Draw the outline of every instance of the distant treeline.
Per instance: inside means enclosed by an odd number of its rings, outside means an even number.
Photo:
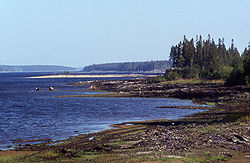
[[[44,72],[61,71],[74,71],[75,69],[76,68],[62,66],[50,65],[31,65],[17,66],[1,65],[0,66],[0,71],[5,72]]]
[[[250,49],[245,48],[244,53],[240,55],[239,51],[234,45],[234,41],[232,38],[231,46],[227,49],[224,43],[224,38],[218,40],[218,44],[208,35],[207,40],[203,40],[201,36],[196,38],[196,40],[192,39],[188,41],[185,35],[183,41],[178,43],[177,45],[171,47],[170,59],[173,63],[173,71],[167,70],[166,74],[167,78],[171,79],[184,78],[191,78],[214,79],[224,79],[228,81],[227,83],[236,84],[246,84],[250,82],[249,78],[250,76],[249,71],[250,67]]]
[[[129,72],[127,71],[133,72],[137,72],[156,71],[165,71],[167,67],[168,68],[171,67],[172,63],[171,61],[149,61],[147,62],[131,62],[115,63],[97,64],[92,65],[84,67],[83,71],[87,72],[96,71],[124,71]]]

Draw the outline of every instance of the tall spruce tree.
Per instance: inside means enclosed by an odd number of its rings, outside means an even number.
[[[189,42],[185,35],[183,41],[176,45],[171,47],[170,59],[173,63],[173,67],[179,68],[179,72],[182,77],[187,78],[191,78],[196,77],[208,79],[217,79],[221,78],[224,79],[228,77],[233,68],[237,66],[242,67],[243,63],[238,51],[234,46],[234,42],[233,39],[229,49],[227,50],[224,42],[224,38],[218,40],[218,46],[215,42],[209,34],[207,40],[203,40],[201,35],[200,37],[196,36],[195,46],[194,43],[193,37]],[[248,54],[248,50],[245,50],[244,54]]]
[[[202,69],[203,61],[202,45],[202,39],[201,35],[198,41],[197,39],[196,46],[196,50],[195,55],[194,62],[197,68]]]

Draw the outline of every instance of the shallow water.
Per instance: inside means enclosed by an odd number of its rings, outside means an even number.
[[[201,110],[183,109],[165,109],[155,108],[158,106],[190,106],[194,105],[192,101],[184,100],[160,98],[102,98],[80,97],[68,97],[60,98],[55,96],[61,95],[84,94],[89,94],[94,92],[80,91],[71,91],[74,90],[86,90],[86,86],[73,85],[65,85],[68,83],[92,80],[101,80],[99,79],[88,78],[58,79],[29,79],[24,77],[31,76],[45,75],[48,73],[0,73],[0,149],[6,149],[7,145],[14,146],[13,141],[18,140],[45,139],[50,138],[53,140],[60,140],[75,135],[98,131],[109,128],[108,125],[118,123],[129,121],[134,121],[154,119],[176,119],[182,116],[200,111]],[[56,91],[48,91],[49,86],[53,86]],[[35,91],[36,86],[41,88],[41,90],[47,90],[45,91]]]

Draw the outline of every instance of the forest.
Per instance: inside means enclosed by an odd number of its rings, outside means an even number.
[[[209,34],[206,40],[202,40],[202,36],[196,36],[195,41],[194,39],[188,40],[185,35],[183,41],[181,41],[176,45],[171,47],[170,56],[170,60],[173,64],[171,69],[166,69],[165,77],[169,80],[173,80],[181,78],[214,79],[221,79],[225,80],[228,85],[246,84],[250,83],[249,75],[250,67],[250,49],[245,48],[243,53],[241,55],[238,50],[234,45],[234,41],[232,38],[231,46],[227,49],[224,43],[224,38],[218,40],[218,44],[215,43],[214,39],[211,39],[211,37]]]
[[[114,63],[96,64],[84,67],[83,71],[89,72],[98,71],[114,71],[131,72],[137,72],[156,71],[160,71],[164,72],[166,69],[167,68],[171,67],[171,61],[150,61],[146,62],[132,62]]]

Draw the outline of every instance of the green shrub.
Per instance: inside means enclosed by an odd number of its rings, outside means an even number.
[[[147,82],[150,84],[154,83],[158,83],[163,82],[167,80],[165,76],[158,76],[154,78],[151,78],[147,79]]]
[[[181,76],[182,75],[178,74],[179,73],[175,71],[171,71],[165,74],[166,75],[165,78],[167,80],[177,80],[181,78]]]
[[[244,75],[244,71],[242,70],[233,70],[233,71],[230,75],[228,79],[226,81],[226,85],[228,86],[239,85],[243,85],[247,84],[247,82]]]
[[[217,72],[218,76],[217,80],[218,79],[227,79],[230,75],[231,71],[232,73],[233,68],[230,66],[221,66]]]

